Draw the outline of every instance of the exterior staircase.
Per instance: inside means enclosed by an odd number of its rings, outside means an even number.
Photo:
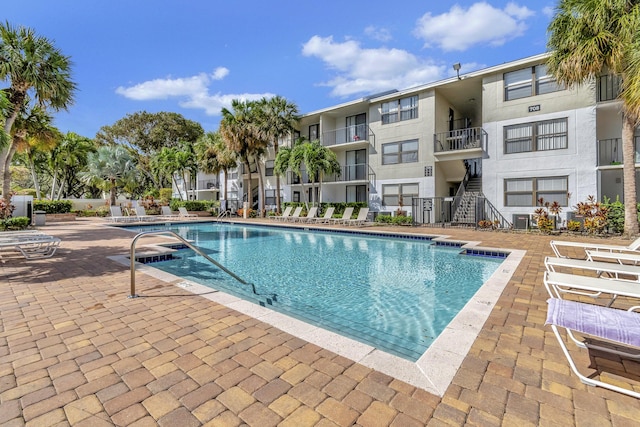
[[[478,196],[482,196],[482,181],[480,177],[469,178],[469,179],[465,187],[459,203],[452,219],[452,225],[462,225],[474,227],[476,226],[476,200]]]

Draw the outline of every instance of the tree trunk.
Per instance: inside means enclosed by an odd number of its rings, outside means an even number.
[[[34,184],[34,188],[36,192],[36,199],[41,199],[40,188],[39,182],[35,169],[35,164],[32,157],[31,152],[30,150],[27,156],[30,170],[32,177],[33,182]]]
[[[228,204],[228,191],[227,193],[228,185],[228,179],[227,170],[225,169],[223,170],[224,178],[224,199]],[[227,207],[228,209],[228,205],[227,203]]]
[[[11,135],[11,129],[24,103],[26,96],[26,90],[24,93],[20,91],[9,91],[8,93],[12,94],[10,100],[12,113],[5,119],[4,130],[7,135]],[[8,203],[7,197],[8,191],[5,191],[5,181],[7,181],[7,169],[10,169],[10,165],[12,156],[11,151],[12,147],[15,154],[15,148],[13,148],[13,142],[0,151],[0,173],[3,177],[3,196]],[[10,187],[11,176],[9,172],[8,183],[8,187]],[[9,154],[11,156],[7,161]]]
[[[276,213],[277,215],[281,215],[281,207],[280,186],[280,175],[276,173]],[[277,140],[277,138],[275,138],[274,145],[274,158],[277,158],[277,155],[279,150],[279,146]]]
[[[117,191],[115,179],[111,179],[110,198],[111,207],[116,205],[116,201]]]
[[[3,168],[3,179],[2,194],[7,206],[9,206],[11,202],[11,194],[10,190],[11,184],[11,173],[10,164],[18,146],[12,142],[6,154],[6,158],[2,164]]]
[[[265,207],[264,186],[264,182],[261,169],[259,164],[259,160],[256,156],[255,161],[258,178],[258,184],[259,188],[258,195],[259,217],[263,218],[263,214]]]
[[[639,231],[637,208],[636,185],[635,154],[634,131],[634,123],[624,114],[623,121],[622,135],[623,153],[623,177],[624,199],[625,213],[624,234],[628,237],[632,237],[638,235]]]

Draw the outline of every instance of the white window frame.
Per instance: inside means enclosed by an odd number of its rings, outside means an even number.
[[[557,176],[553,177],[535,177],[504,179],[504,207],[534,207],[539,206],[538,201],[541,197],[546,202],[552,203],[557,200],[561,207],[568,207],[568,176]]]
[[[503,128],[503,151],[505,155],[529,152],[568,149],[568,118],[558,118],[556,119],[510,125]],[[520,135],[509,137],[510,130],[516,131],[521,130]],[[550,129],[552,132],[542,133]]]
[[[414,163],[418,162],[419,156],[419,139],[412,139],[414,140],[409,140],[383,144],[381,152],[382,158],[382,165],[394,165],[406,163]],[[415,144],[416,146],[416,150],[403,150],[404,145]],[[394,146],[397,147],[395,151],[387,152],[386,151],[393,148]],[[396,161],[391,162],[387,161],[394,156]],[[411,158],[415,160],[406,160]]]
[[[381,121],[382,125],[418,118],[418,103],[419,99],[418,95],[413,95],[413,96],[402,98],[387,102],[381,104]]]

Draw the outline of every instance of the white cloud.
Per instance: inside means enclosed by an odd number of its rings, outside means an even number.
[[[406,88],[436,80],[445,75],[445,66],[436,64],[432,61],[421,59],[404,50],[383,48],[371,49],[362,48],[358,42],[351,40],[343,42],[335,42],[331,36],[327,37],[313,36],[303,46],[302,54],[306,56],[316,57],[322,60],[328,68],[337,71],[337,76],[330,80],[320,84],[333,88],[331,94],[342,97],[360,93],[370,93],[397,88]]]
[[[426,13],[418,21],[413,34],[425,41],[425,47],[438,46],[446,51],[463,51],[475,45],[488,44],[494,46],[503,45],[506,41],[523,35],[527,27],[525,20],[535,14],[532,10],[512,2],[507,4],[504,9],[498,9],[485,2],[478,2],[465,9],[455,4],[447,13],[434,16],[430,13]]]
[[[393,38],[389,30],[385,28],[380,28],[373,26],[367,26],[364,31],[365,35],[375,40],[383,42],[388,42]]]
[[[175,78],[155,79],[127,87],[120,86],[115,91],[126,98],[138,101],[157,100],[163,100],[171,98],[183,98],[178,104],[184,108],[203,109],[207,115],[215,116],[220,114],[222,107],[230,108],[232,99],[249,100],[255,100],[265,97],[273,97],[271,93],[257,94],[209,94],[209,85],[214,80],[223,80],[230,72],[226,67],[217,67],[212,74],[201,73],[195,76],[182,78]]]
[[[555,8],[551,6],[547,6],[542,9],[542,13],[546,16],[550,18],[554,16],[555,14]]]

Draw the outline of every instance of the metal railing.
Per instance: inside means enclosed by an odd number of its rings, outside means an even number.
[[[474,212],[474,223],[454,223],[454,218],[456,210],[456,206],[460,206],[460,200],[462,196],[448,197],[416,198],[412,198],[412,215],[414,224],[419,225],[437,226],[454,225],[469,227],[478,228],[480,221],[488,221],[494,224],[495,228],[508,229],[513,226],[491,203],[487,198],[481,195],[475,195],[473,196],[468,196],[472,201]]]
[[[351,165],[342,165],[340,174],[332,174],[324,175],[322,182],[325,183],[347,182],[354,181],[370,181],[375,187],[376,180],[376,176],[375,172],[371,166],[367,164],[355,164]],[[302,180],[297,174],[292,171],[288,171],[286,177],[287,185],[300,185],[302,181],[305,185],[312,183],[307,173],[303,168],[302,173]],[[319,178],[316,177],[316,184],[319,184]]]
[[[375,146],[375,135],[367,124],[358,124],[360,125],[355,125],[323,132],[321,138],[321,144],[324,146],[331,146],[362,141],[368,141],[370,144]]]
[[[219,189],[220,184],[218,180],[216,179],[210,179],[206,180],[199,180],[198,183],[197,189],[200,190],[204,190]]]
[[[434,152],[448,152],[467,149],[480,148],[487,152],[487,147],[488,133],[481,127],[473,127],[443,132],[434,134]]]
[[[155,230],[153,231],[140,232],[133,238],[130,249],[130,270],[131,274],[130,287],[130,294],[128,298],[136,298],[140,296],[136,294],[135,277],[135,272],[136,262],[135,253],[137,241],[142,237],[152,235],[169,235],[175,238],[214,265],[240,283],[251,287],[253,293],[258,295],[254,284],[247,282],[210,257],[200,249],[189,242],[173,231],[167,230]]]

